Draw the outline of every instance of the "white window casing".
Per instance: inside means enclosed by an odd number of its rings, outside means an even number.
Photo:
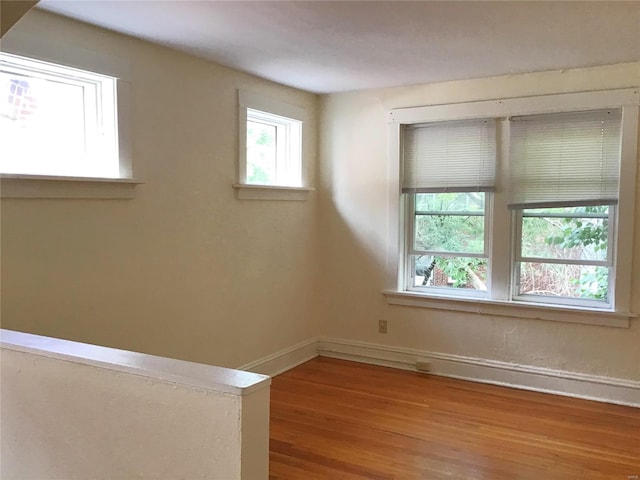
[[[304,145],[306,141],[305,126],[307,122],[307,114],[304,108],[248,91],[238,90],[239,113],[238,118],[238,180],[233,186],[236,190],[239,199],[262,200],[305,200],[314,189],[309,186],[309,168],[304,153]],[[247,121],[261,122],[275,129],[276,142],[275,149],[276,162],[274,180],[269,183],[252,182],[248,177]]]

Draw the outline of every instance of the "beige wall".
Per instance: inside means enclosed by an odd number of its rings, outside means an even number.
[[[6,199],[2,201],[2,327],[6,328],[212,364],[235,367],[312,337],[316,332],[314,293],[317,287],[317,221],[315,193],[306,202],[238,201],[231,185],[236,181],[237,140],[237,88],[242,88],[304,107],[309,115],[306,156],[315,170],[317,97],[141,41],[35,10],[26,15],[3,39],[3,45],[11,44],[12,36],[26,35],[39,42],[66,44],[117,59],[130,67],[134,173],[146,184],[137,187],[136,198],[129,200],[40,200]]]
[[[0,37],[3,37],[6,32],[22,17],[40,0],[2,0],[0,3]]]
[[[387,192],[389,186],[387,114],[393,108],[543,94],[639,86],[640,64],[540,73],[331,95],[320,98],[139,41],[37,11],[29,13],[12,31],[46,40],[56,39],[128,61],[132,70],[133,149],[135,174],[144,181],[133,200],[3,200],[2,205],[2,327],[226,366],[239,366],[321,334],[333,337],[628,379],[640,379],[640,321],[634,320],[630,329],[621,329],[390,306],[384,300],[387,241],[390,228]],[[315,171],[316,131],[321,131],[318,190],[307,202],[236,201],[231,185],[236,179],[236,88],[244,88],[306,107],[311,116],[308,155]],[[635,225],[633,311],[640,310],[640,221]],[[377,334],[377,320],[389,320],[389,334]],[[319,107],[321,123],[314,123]]]
[[[640,321],[634,320],[630,329],[593,326],[387,305],[382,293],[387,282],[385,275],[388,232],[397,227],[390,223],[387,196],[389,179],[387,114],[394,108],[486,100],[491,99],[638,86],[640,82],[640,63],[596,68],[549,72],[331,95],[323,97],[321,109],[321,163],[320,185],[324,294],[323,303],[327,320],[326,334],[331,337],[411,348],[432,352],[460,355],[590,374],[640,380]],[[633,312],[640,309],[640,222],[636,222],[633,267]],[[377,334],[377,319],[388,319],[388,335]]]

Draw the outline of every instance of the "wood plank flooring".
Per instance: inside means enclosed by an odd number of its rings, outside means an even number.
[[[356,479],[389,480],[435,479],[534,480],[637,479],[640,474],[640,409],[488,385],[326,358],[319,357],[272,379],[271,399],[270,480]]]

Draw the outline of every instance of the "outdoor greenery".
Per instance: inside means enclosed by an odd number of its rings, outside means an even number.
[[[551,209],[525,210],[525,215],[530,212],[540,215],[549,214],[549,217],[523,218],[523,255],[530,256],[535,251],[540,258],[563,258],[588,262],[594,260],[606,260],[608,249],[608,217],[609,207],[605,205],[600,206],[568,207]],[[538,263],[540,264],[524,264],[521,270],[521,293],[528,293],[555,295],[606,300],[608,289],[608,268],[600,266]]]
[[[608,206],[585,206],[527,210],[523,211],[522,234],[522,255],[537,260],[533,262],[522,262],[520,266],[520,293],[600,299],[606,299],[608,288],[608,267],[589,265],[591,261],[606,261],[608,249]],[[415,222],[414,251],[426,253],[415,255],[416,281],[424,285],[485,290],[487,259],[480,257],[470,257],[469,254],[482,254],[484,250],[484,192],[461,193],[415,194]],[[566,259],[580,264],[546,262],[547,259]]]
[[[486,259],[465,256],[469,254],[484,254],[484,210],[485,194],[481,192],[451,193],[416,194],[415,199],[416,218],[415,223],[415,250],[432,252],[436,255],[419,255],[416,259],[416,273],[424,278],[423,285],[431,279],[431,286],[451,286],[457,288],[471,288],[486,290]],[[424,275],[426,270],[435,261],[431,274],[435,276]],[[437,276],[438,272],[442,272],[446,278],[438,280],[442,275]],[[449,285],[449,278],[454,282]]]
[[[274,182],[275,168],[275,127],[257,122],[247,121],[247,182],[253,184],[270,184]]]

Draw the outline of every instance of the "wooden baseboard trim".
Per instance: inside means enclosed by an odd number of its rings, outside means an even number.
[[[584,374],[516,364],[492,360],[375,344],[331,338],[319,338],[317,345],[318,355],[416,371],[416,361],[429,361],[431,368],[431,374],[523,389],[630,406],[640,407],[640,382],[624,379]]]
[[[238,369],[271,376],[275,376],[299,365],[318,356],[318,337],[313,337],[290,347],[239,367]]]
[[[430,363],[430,374],[547,393],[636,407],[640,407],[640,381],[592,375],[516,364],[480,358],[432,352],[421,350],[324,337],[314,337],[293,346],[239,367],[242,370],[274,376],[293,368],[319,355],[329,357],[408,370],[417,372],[416,361],[426,361]]]

